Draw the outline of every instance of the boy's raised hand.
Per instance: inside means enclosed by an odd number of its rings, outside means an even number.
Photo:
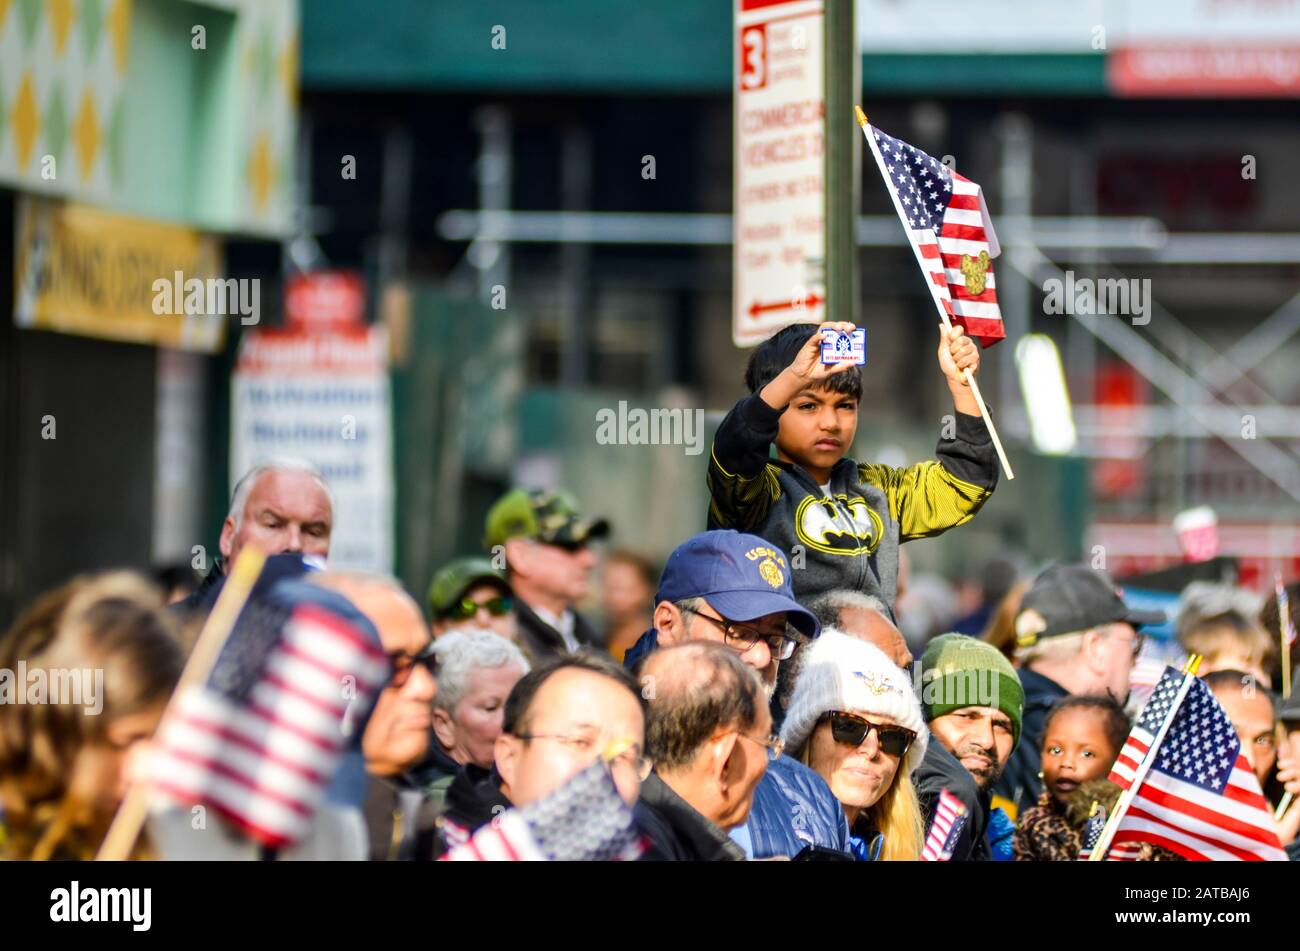
[[[822,331],[829,330],[851,332],[857,328],[852,322],[838,321],[827,321],[820,324],[786,369],[760,391],[761,398],[775,409],[783,409],[802,389],[815,388],[828,377],[850,370],[857,365],[852,363],[826,364],[821,363]]]
[[[965,333],[963,329],[956,325],[946,328],[940,323],[941,338],[938,350],[938,356],[941,368],[951,386],[968,387],[964,371],[969,368],[973,374],[977,373],[980,360],[979,348]]]
[[[941,337],[938,348],[938,359],[953,396],[955,408],[960,412],[970,415],[979,415],[979,408],[965,377],[965,370],[969,369],[973,375],[978,372],[980,357],[979,347],[967,336],[962,328],[956,325],[945,327],[941,322],[939,326]]]

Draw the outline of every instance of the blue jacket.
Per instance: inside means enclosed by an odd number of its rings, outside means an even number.
[[[754,859],[781,856],[793,857],[810,844],[849,853],[849,829],[843,808],[823,779],[811,769],[791,757],[782,756],[771,763],[756,788],[752,808],[746,825]]]

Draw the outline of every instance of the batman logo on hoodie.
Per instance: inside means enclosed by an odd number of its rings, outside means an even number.
[[[829,497],[808,495],[798,505],[795,516],[796,534],[800,542],[812,549],[824,553],[847,556],[870,555],[876,550],[884,530],[880,515],[870,508],[866,500],[859,496],[850,499],[846,494],[837,494],[834,501]]]

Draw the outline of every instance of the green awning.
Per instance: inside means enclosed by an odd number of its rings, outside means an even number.
[[[593,94],[727,94],[732,82],[732,12],[728,0],[657,0],[645,3],[610,3],[606,0],[494,0],[493,4],[431,3],[427,0],[390,0],[371,9],[350,0],[307,0],[302,17],[303,86],[307,89],[334,89]],[[863,58],[864,94],[995,95],[999,94],[1105,96],[1103,54],[866,54]]]

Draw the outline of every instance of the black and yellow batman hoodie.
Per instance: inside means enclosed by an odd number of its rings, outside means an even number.
[[[852,589],[881,598],[892,610],[897,588],[899,543],[937,535],[972,518],[992,493],[998,478],[998,461],[984,419],[957,412],[953,437],[938,440],[935,459],[900,469],[843,458],[833,467],[826,492],[801,466],[770,457],[770,448],[777,435],[780,415],[755,394],[739,401],[723,420],[715,436],[707,476],[710,499],[708,529],[733,529],[756,534],[781,548],[790,557],[793,591],[800,602],[834,589]]]

